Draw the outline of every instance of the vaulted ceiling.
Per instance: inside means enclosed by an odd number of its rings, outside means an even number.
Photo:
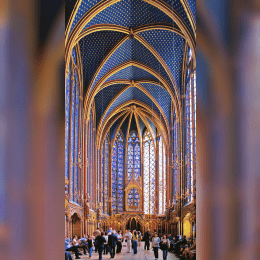
[[[169,136],[171,120],[174,110],[178,115],[180,106],[180,94],[183,84],[185,63],[189,49],[195,54],[195,26],[196,0],[82,0],[66,0],[66,64],[75,50],[80,57],[81,76],[84,92],[84,107],[87,114],[93,106],[96,111],[96,123],[98,140],[101,144],[105,134],[111,128],[115,135],[120,128],[126,136],[132,130],[138,130],[140,140],[143,130],[148,129],[155,138],[157,130],[161,133],[166,143]]]

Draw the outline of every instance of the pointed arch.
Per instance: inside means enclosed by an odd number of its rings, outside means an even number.
[[[159,193],[159,214],[163,214],[165,212],[166,200],[166,191],[167,187],[166,182],[166,151],[164,143],[162,138],[160,134],[159,134],[158,138],[159,144],[158,150],[159,154],[159,176],[159,183],[158,187]]]
[[[126,174],[128,179],[132,179],[132,174],[134,173],[135,176],[134,177],[136,180],[140,175],[141,177],[141,155],[140,142],[137,131],[133,130],[132,130],[129,135],[126,146],[127,154],[127,174]]]
[[[144,210],[145,214],[152,214],[156,213],[155,207],[156,205],[156,196],[155,167],[155,148],[150,131],[146,130],[143,137],[143,166],[144,176],[143,180],[144,184]]]
[[[110,137],[108,133],[107,133],[102,147],[101,158],[101,200],[100,200],[103,206],[103,213],[105,214],[109,214],[108,209],[109,181],[110,172],[109,169],[110,169],[109,164],[109,148],[110,144],[109,139]]]
[[[123,168],[124,162],[124,136],[121,130],[119,130],[119,131],[114,142],[112,150],[112,170],[111,177],[112,205],[112,209],[114,214],[119,213],[123,211],[123,192],[124,170],[124,166]]]

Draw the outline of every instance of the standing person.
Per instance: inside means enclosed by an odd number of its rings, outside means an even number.
[[[125,235],[124,236],[126,239],[128,251],[126,252],[129,253],[131,252],[131,243],[132,235],[130,231],[131,230],[127,230]]]
[[[167,239],[166,234],[164,234],[162,239],[161,242],[161,249],[163,252],[163,260],[166,260],[167,258],[168,250],[170,247],[170,242],[168,238]]]
[[[104,245],[104,254],[106,254],[107,256],[108,252],[108,235],[106,231],[104,237],[106,241],[106,243]]]
[[[96,247],[98,250],[99,256],[99,260],[102,260],[102,255],[104,248],[104,244],[106,241],[104,237],[104,232],[101,232],[101,235],[97,236],[96,239],[95,243]]]
[[[88,246],[89,258],[91,258],[93,249],[94,244],[93,246],[93,241],[91,237],[89,235],[87,241]]]
[[[101,233],[98,227],[94,232],[93,234],[95,237],[96,239],[96,237],[101,235]],[[95,246],[95,252],[99,251],[98,250],[97,246],[96,248]]]
[[[150,235],[151,237],[150,233],[150,229],[148,229],[146,233],[145,231],[144,237],[145,243],[144,250],[150,250]]]
[[[137,254],[137,248],[138,240],[138,236],[136,231],[133,232],[132,240],[133,242],[132,241],[133,244],[134,254]]]
[[[112,259],[113,258],[115,257],[115,248],[117,244],[117,238],[115,234],[115,232],[113,229],[111,232],[111,235],[108,236],[108,244],[111,249],[110,254]]]
[[[141,245],[141,242],[142,238],[141,233],[142,232],[138,231],[138,247],[142,246]]]
[[[154,253],[155,259],[158,259],[158,251],[160,243],[160,239],[157,234],[158,233],[155,233],[153,238],[152,240],[152,244]]]
[[[117,249],[116,253],[121,253],[122,245],[122,239],[123,237],[121,233],[121,229],[119,232],[118,230],[117,243]]]

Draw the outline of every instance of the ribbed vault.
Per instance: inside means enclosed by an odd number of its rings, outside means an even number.
[[[85,211],[84,219],[96,219],[95,214],[99,212],[101,217],[107,221],[114,219],[120,213],[123,219],[125,212],[131,211],[155,220],[155,216],[165,216],[167,207],[171,207],[182,185],[187,195],[193,186],[195,134],[195,89],[194,85],[195,57],[195,0],[66,0],[65,68],[66,72],[66,114],[65,175],[69,180],[69,192],[70,200],[79,204]],[[186,202],[192,201],[192,195],[188,196]],[[88,223],[83,224],[88,227]],[[147,228],[144,223],[143,228]]]
[[[68,6],[67,12],[70,16],[66,25],[66,62],[67,66],[74,49],[80,57],[81,81],[83,85],[84,114],[88,115],[94,102],[96,106],[97,128],[101,127],[108,115],[113,111],[119,111],[115,107],[128,100],[138,100],[148,105],[153,113],[157,113],[167,128],[165,134],[170,132],[171,110],[172,105],[178,117],[180,116],[180,91],[183,78],[183,65],[184,51],[187,45],[194,50],[195,34],[195,24],[192,11],[194,8],[191,1],[156,0],[152,1],[144,0],[97,0],[93,1],[75,1]],[[139,119],[143,117],[138,114]]]

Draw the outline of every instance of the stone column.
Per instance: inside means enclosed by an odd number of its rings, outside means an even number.
[[[69,232],[68,237],[71,238],[72,236],[72,220],[70,217],[68,220],[68,228]]]
[[[83,231],[84,233],[83,226],[83,220],[81,220],[81,237],[83,237]]]
[[[68,216],[66,218],[66,234],[69,239],[70,236],[70,220]]]

